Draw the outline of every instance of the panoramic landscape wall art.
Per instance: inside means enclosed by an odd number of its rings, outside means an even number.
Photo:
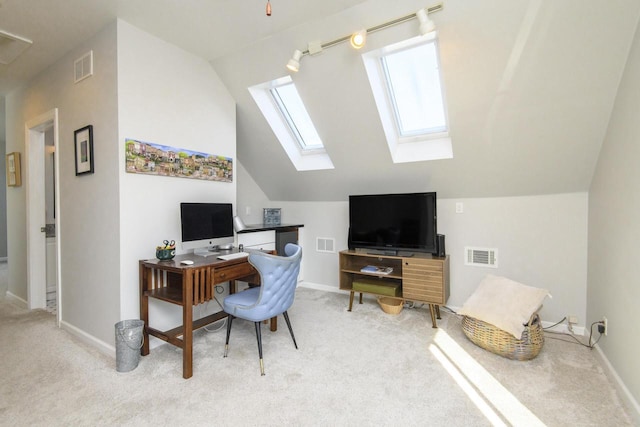
[[[126,171],[130,173],[148,174],[162,176],[188,178],[213,181],[233,182],[233,158],[209,154],[181,148],[177,148],[148,142],[144,142],[126,138],[125,143]]]

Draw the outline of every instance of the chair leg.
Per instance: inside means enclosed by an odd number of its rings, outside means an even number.
[[[298,349],[298,348],[293,331],[291,325],[287,311],[284,311],[283,314],[284,317],[288,327],[289,331],[294,343],[296,349]]]
[[[230,315],[227,318],[227,323],[226,340],[225,344],[224,357],[226,358],[228,354],[229,341],[230,337],[231,327],[234,316]]]
[[[257,339],[259,355],[260,363],[261,375],[264,376],[265,374],[264,370],[263,357],[262,349],[261,332],[261,322],[254,322],[256,331],[256,335]]]

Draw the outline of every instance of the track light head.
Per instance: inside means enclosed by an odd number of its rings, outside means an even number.
[[[418,18],[420,25],[419,30],[421,35],[425,35],[435,30],[435,23],[428,17],[428,13],[426,9],[421,9],[416,12],[416,17]]]
[[[294,72],[298,72],[299,70],[300,64],[300,60],[302,56],[302,52],[299,50],[295,50],[293,56],[288,62],[286,66],[290,71]]]
[[[351,46],[356,49],[360,49],[361,48],[365,45],[366,41],[367,32],[364,28],[352,34],[350,40]]]

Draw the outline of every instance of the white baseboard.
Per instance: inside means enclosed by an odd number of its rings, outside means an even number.
[[[298,286],[302,287],[329,292],[339,293],[343,293],[347,292],[339,289],[339,288],[331,286],[303,281],[298,284]]]
[[[28,302],[25,300],[11,293],[11,292],[7,291],[6,294],[6,299],[10,302],[19,307],[24,309],[28,309]]]
[[[83,342],[95,348],[102,353],[106,355],[115,359],[116,355],[115,346],[106,343],[80,329],[64,321],[60,321],[60,327],[78,338]]]
[[[542,321],[541,323],[544,329],[551,332],[566,333],[571,334],[582,337],[585,336],[586,328],[582,326],[573,326],[573,333],[568,329],[568,325],[563,323],[550,328],[553,325],[557,322]]]
[[[640,425],[640,405],[636,399],[635,399],[605,355],[598,344],[595,345],[597,355],[598,355],[601,360],[605,368],[604,370],[606,375],[611,379],[619,393],[624,404],[629,409],[635,425]]]

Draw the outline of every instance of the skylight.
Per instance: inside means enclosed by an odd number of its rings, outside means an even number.
[[[285,77],[250,87],[249,91],[283,148],[298,171],[333,169],[334,166],[326,151],[319,135],[290,76]]]
[[[300,96],[293,82],[271,88],[271,93],[281,113],[287,122],[300,147],[304,150],[323,148],[323,144],[315,128]]]
[[[396,117],[400,136],[411,136],[446,131],[447,127],[440,81],[438,59],[434,43],[429,43],[381,56],[382,65],[385,72],[385,78]]]
[[[448,130],[447,112],[439,62],[437,39],[435,33],[430,33],[425,36],[417,37],[364,54],[363,59],[371,87],[393,161],[397,163],[452,158],[453,156]]]

